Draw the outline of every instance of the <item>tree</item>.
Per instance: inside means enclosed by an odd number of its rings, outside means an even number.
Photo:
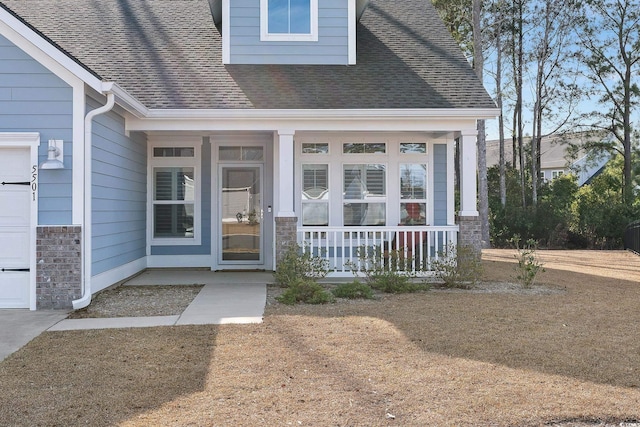
[[[547,134],[555,134],[567,124],[574,112],[580,92],[572,77],[574,66],[569,48],[569,42],[573,31],[574,13],[576,9],[571,1],[560,2],[556,0],[538,0],[532,4],[529,35],[532,47],[530,54],[535,70],[533,101],[533,119],[531,147],[532,204],[537,206],[538,198],[541,141],[543,137],[543,123],[552,121],[553,130],[548,130]]]
[[[589,114],[595,121],[594,127],[608,130],[614,135],[613,139],[602,141],[598,144],[589,148],[595,148],[621,154],[624,160],[622,187],[623,200],[628,206],[633,202],[632,149],[632,131],[631,116],[632,108],[637,106],[640,96],[638,81],[640,73],[640,0],[586,0],[583,5],[582,18],[578,23],[579,48],[577,54],[590,72],[586,76],[599,100],[605,108]]]
[[[483,247],[489,247],[490,241],[488,191],[486,154],[486,133],[484,120],[478,120],[477,127],[478,131],[477,140],[478,164],[478,182],[479,204],[479,212],[481,224],[481,236]],[[473,50],[473,67],[478,78],[482,83],[484,75],[484,63],[483,40],[481,22],[482,12],[482,0],[473,0],[472,7]]]
[[[482,22],[482,16],[483,10],[482,6],[483,0],[431,0],[455,39],[468,57],[471,56],[474,70],[479,79],[483,82],[484,60],[484,50]],[[481,235],[483,246],[488,247],[490,239],[490,234],[487,177],[486,154],[486,141],[485,120],[479,120],[477,125],[478,179],[479,212],[481,225]]]

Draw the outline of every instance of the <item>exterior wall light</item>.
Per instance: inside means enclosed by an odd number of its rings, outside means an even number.
[[[45,170],[64,169],[63,158],[63,140],[48,140],[48,156],[46,160],[39,165],[40,170]]]

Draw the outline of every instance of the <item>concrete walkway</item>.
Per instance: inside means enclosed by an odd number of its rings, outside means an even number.
[[[126,282],[123,286],[130,286],[174,284],[204,284],[204,287],[182,314],[169,316],[107,318],[66,319],[68,312],[47,310],[37,311],[6,309],[0,310],[0,361],[23,346],[44,331],[57,331],[185,325],[262,323],[266,299],[266,284],[274,282],[272,273],[252,272],[218,272],[191,270],[149,270]]]
[[[31,311],[27,309],[0,309],[0,361],[4,360],[8,356],[22,347],[46,330],[67,317],[68,311],[54,310]]]

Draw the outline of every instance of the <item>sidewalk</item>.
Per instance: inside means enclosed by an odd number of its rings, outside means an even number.
[[[0,310],[0,361],[19,349],[44,331],[57,331],[187,325],[220,324],[239,324],[262,323],[266,301],[266,284],[274,282],[272,273],[252,272],[218,272],[191,270],[148,270],[126,282],[123,286],[131,286],[196,283],[205,285],[188,307],[180,315],[164,316],[103,318],[66,319],[68,312],[48,310],[36,311],[9,309]]]
[[[251,272],[217,272],[193,270],[148,270],[126,282],[123,286],[136,286],[197,283],[206,284],[200,292],[182,314],[171,316],[65,319],[47,330],[58,331],[81,329],[93,329],[139,327],[185,325],[262,323],[266,300],[266,284],[273,281],[273,273]]]
[[[246,324],[262,322],[266,300],[266,284],[246,283],[236,284],[206,284],[200,292],[182,314],[169,316],[135,317],[103,318],[68,319],[62,320],[47,330],[51,331],[143,327],[185,325],[221,324]]]

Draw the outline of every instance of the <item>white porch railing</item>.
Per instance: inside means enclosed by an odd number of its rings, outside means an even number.
[[[298,227],[298,242],[304,251],[328,260],[329,276],[338,277],[350,277],[359,274],[368,267],[367,263],[372,263],[383,268],[390,270],[411,272],[421,276],[431,274],[432,261],[439,258],[443,252],[447,251],[448,247],[457,243],[458,226],[410,226],[378,227]]]

